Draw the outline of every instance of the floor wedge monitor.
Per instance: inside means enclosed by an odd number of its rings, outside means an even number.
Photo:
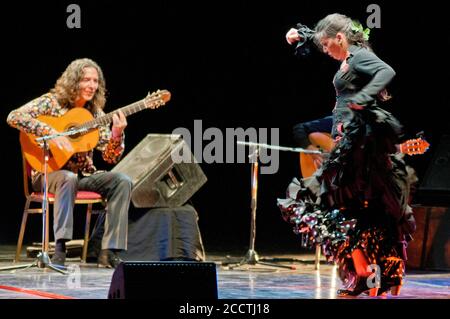
[[[114,167],[112,171],[125,173],[133,180],[132,201],[135,207],[177,207],[181,206],[185,203],[203,186],[207,179],[199,165],[196,161],[189,147],[180,135],[162,134],[149,134]]]

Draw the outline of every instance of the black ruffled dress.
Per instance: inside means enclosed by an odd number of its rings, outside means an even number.
[[[339,273],[345,288],[351,288],[358,282],[351,256],[353,249],[361,249],[370,264],[376,264],[381,271],[381,286],[385,291],[391,286],[401,285],[404,273],[404,262],[406,258],[406,244],[415,228],[415,224],[411,209],[408,205],[410,184],[416,180],[413,171],[404,164],[401,154],[396,154],[396,146],[402,137],[402,129],[400,123],[389,113],[377,106],[377,94],[382,91],[395,74],[391,67],[366,48],[352,45],[349,50],[351,55],[347,58],[348,69],[337,71],[333,81],[337,92],[336,106],[333,111],[334,121],[332,136],[338,136],[336,128],[339,123],[343,125],[342,137],[321,167],[312,177],[300,180],[294,179],[288,188],[286,199],[279,199],[278,204],[284,219],[294,225],[294,231],[308,237],[310,244],[320,244],[324,254],[329,261],[335,261],[339,266]],[[363,110],[353,110],[348,107],[349,102],[364,106]]]

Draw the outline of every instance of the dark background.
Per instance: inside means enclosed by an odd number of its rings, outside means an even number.
[[[17,238],[23,205],[20,147],[16,130],[7,126],[5,121],[9,112],[49,90],[69,63],[76,58],[89,57],[98,62],[105,75],[108,91],[107,112],[141,99],[150,91],[166,89],[172,92],[172,100],[165,106],[155,111],[145,111],[128,118],[126,145],[128,152],[148,133],[170,133],[177,127],[193,128],[195,119],[203,120],[203,130],[209,127],[228,128],[280,128],[280,145],[294,146],[291,131],[294,124],[330,114],[334,101],[334,90],[331,81],[339,63],[316,51],[306,59],[295,58],[293,50],[285,41],[285,33],[298,22],[313,26],[321,18],[330,13],[339,12],[365,22],[368,15],[365,8],[373,1],[269,1],[263,4],[258,1],[186,1],[180,4],[173,1],[46,1],[41,3],[17,1],[1,10],[0,28],[2,43],[1,110],[3,146],[2,156],[3,180],[2,220],[0,224],[0,242],[13,244]],[[397,75],[389,87],[394,98],[386,107],[404,124],[408,138],[414,138],[416,132],[423,131],[432,148],[424,155],[406,159],[417,169],[419,177],[423,175],[441,135],[450,132],[445,110],[449,105],[449,37],[446,10],[439,4],[428,1],[421,4],[394,4],[377,1],[381,8],[381,28],[372,30],[371,39],[374,51],[397,71]],[[250,214],[250,164],[201,164],[209,182],[191,198],[200,216],[200,229],[207,250],[237,250],[243,253],[248,249]],[[280,155],[280,167],[277,174],[260,176],[256,247],[257,251],[300,250],[298,238],[287,223],[283,221],[276,205],[276,197],[283,197],[289,181],[299,174],[298,154],[283,151]],[[66,27],[67,7],[71,2],[81,5],[81,29],[70,29]],[[32,218],[34,233],[28,240],[38,240],[40,235],[40,218]]]

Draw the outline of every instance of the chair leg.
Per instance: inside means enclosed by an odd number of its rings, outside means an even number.
[[[27,199],[25,204],[24,211],[21,224],[18,240],[17,244],[15,257],[14,262],[19,262],[20,260],[21,251],[22,247],[25,230],[27,221],[29,206],[30,208],[30,201],[31,200]]]
[[[90,225],[92,213],[92,204],[88,204],[85,227],[84,238],[82,254],[81,258],[81,262],[85,263],[87,258],[87,253],[89,237],[90,229]]]
[[[319,270],[320,268],[320,260],[321,252],[321,248],[319,244],[316,244],[315,249],[315,264],[314,262],[315,267],[314,268],[315,270]]]

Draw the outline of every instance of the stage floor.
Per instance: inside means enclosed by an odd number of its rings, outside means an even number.
[[[218,299],[337,299],[336,291],[340,286],[340,281],[337,277],[335,267],[321,261],[320,270],[314,270],[314,254],[276,254],[265,255],[260,253],[260,260],[275,260],[278,265],[295,266],[295,270],[284,268],[261,265],[246,265],[233,269],[225,265],[230,260],[226,253],[207,253],[207,261],[215,262],[217,266]],[[73,273],[67,275],[63,275],[48,269],[33,268],[11,271],[0,271],[0,299],[47,299],[64,298],[87,299],[106,299],[114,270],[97,268],[95,264],[81,264],[78,258],[66,261]],[[408,271],[406,277],[405,282],[400,296],[396,297],[389,296],[376,298],[401,299],[450,299],[450,272],[440,271]],[[15,247],[11,246],[0,246],[0,267],[11,266]],[[34,259],[25,259],[23,263],[31,263]],[[367,299],[367,296],[360,296],[361,299]]]

